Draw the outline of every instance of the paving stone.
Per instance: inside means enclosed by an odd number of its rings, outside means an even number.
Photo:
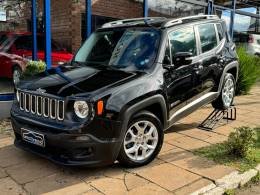
[[[0,149],[1,149],[7,146],[13,145],[13,138],[9,137],[4,137],[6,138],[1,138],[0,141]]]
[[[225,136],[229,136],[230,133],[235,131],[235,128],[231,126],[230,127],[230,123],[227,125],[225,125],[217,128],[213,130],[215,132],[221,134]]]
[[[75,167],[68,170],[76,177],[80,179],[86,181],[84,182],[89,183],[94,180],[97,179],[104,177],[104,171],[107,169],[103,168],[87,168],[79,167]]]
[[[182,195],[187,194],[198,195],[210,190],[216,187],[216,185],[214,184],[209,180],[202,178],[190,184],[181,188],[174,192],[175,195]]]
[[[165,141],[172,140],[176,140],[181,137],[184,137],[185,135],[179,133],[173,132],[171,132],[167,130],[165,133],[164,140]]]
[[[213,136],[215,135],[211,132],[198,129],[194,128],[192,129],[186,130],[179,133],[192,137],[193,138],[195,138],[201,140],[205,140],[211,137],[212,136]]]
[[[100,192],[95,189],[92,189],[88,191],[81,194],[82,195],[102,195],[104,194]]]
[[[252,178],[257,175],[258,171],[254,169],[250,169],[252,170],[249,170],[242,174],[240,174],[241,181],[240,182],[240,186],[243,186],[251,180],[251,178]]]
[[[29,162],[38,158],[37,156],[27,152],[21,150],[16,148],[12,145],[13,146],[8,146],[1,149],[0,150],[0,167],[7,167],[19,164],[21,164]]]
[[[132,174],[127,174],[125,175],[125,179],[124,181],[126,186],[128,190],[131,190],[138,187],[145,185],[149,183],[150,182],[136,175]]]
[[[100,178],[102,179],[98,179],[91,182],[90,185],[97,189],[97,190],[102,192],[103,193],[108,195],[121,194],[125,194],[127,191],[127,189],[125,185],[123,180],[110,178]]]
[[[260,164],[258,164],[255,169],[259,171],[260,173]]]
[[[212,144],[221,143],[227,140],[229,138],[227,136],[221,135],[216,134],[216,135],[213,136],[208,138],[209,139],[207,139],[204,141],[208,142]]]
[[[173,194],[168,191],[154,184],[150,183],[143,186],[139,187],[138,187],[132,190],[128,193],[126,194],[133,195],[139,195],[137,194],[144,195],[169,195]]]
[[[172,140],[168,141],[167,142],[178,147],[188,150],[192,150],[197,149],[203,147],[209,146],[210,144],[206,142],[196,139],[189,137],[182,137],[176,140]]]
[[[165,163],[164,161],[158,158],[154,159],[153,161],[146,165],[142,167],[130,168],[125,169],[129,172],[134,173],[136,174],[138,171],[143,170],[148,170],[153,167],[161,164]]]
[[[20,185],[16,184],[15,181],[14,181],[9,177],[4,178],[0,179],[0,186],[1,194],[6,195],[23,195],[27,194],[25,192]]]
[[[220,187],[217,187],[205,193],[202,194],[204,195],[222,195],[225,191],[226,190]]]
[[[117,166],[115,167],[110,167],[104,170],[103,175],[107,177],[118,179],[122,179],[123,180],[125,176],[126,172],[122,169],[122,167]]]
[[[84,182],[78,179],[77,179],[71,175],[62,173],[57,173],[59,174],[54,174],[49,176],[38,179],[25,185],[25,189],[31,194],[63,194],[61,195],[69,194],[67,195],[80,194],[86,192],[92,189],[92,187]]]
[[[191,152],[185,151],[183,151],[179,153],[170,153],[163,155],[165,156],[160,156],[161,159],[184,169],[185,169],[209,179],[214,180],[221,178],[226,175],[234,171],[234,169],[226,166],[220,165],[218,165],[212,161],[206,159],[198,156],[193,155]]]
[[[233,189],[238,187],[240,183],[241,179],[238,173],[238,171],[234,171],[229,174],[227,174],[221,178],[216,180],[215,182],[217,186],[218,186],[224,189]]]
[[[168,142],[164,142],[161,149],[160,154],[162,154],[171,150],[176,149],[177,149],[177,147],[167,143]]]
[[[32,161],[29,163],[22,164],[10,167],[9,166],[6,170],[9,175],[16,180],[16,182],[20,184],[24,184],[28,182],[34,181],[36,179],[47,176],[51,175],[61,170],[57,168],[57,166],[50,162],[42,159],[43,160],[36,160]]]
[[[7,177],[7,175],[5,171],[3,170],[5,169],[0,168],[0,179],[6,177]]]
[[[162,187],[170,191],[172,191],[191,183],[200,178],[201,177],[197,175],[175,166],[168,163],[163,164],[159,165],[149,168],[151,169],[141,170],[136,173],[142,177],[143,177],[152,182],[157,184]]]

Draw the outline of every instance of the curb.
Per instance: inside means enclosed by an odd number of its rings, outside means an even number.
[[[215,188],[213,188],[205,192],[199,194],[208,195],[221,195],[228,189],[234,189],[244,185],[247,183],[255,176],[260,172],[260,164],[253,169],[251,169],[245,172],[240,174],[238,171],[235,171],[227,175],[222,178],[215,181]]]

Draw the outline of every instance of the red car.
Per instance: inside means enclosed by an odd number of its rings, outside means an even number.
[[[25,69],[27,62],[31,59],[32,53],[32,38],[31,33],[27,32],[20,33],[16,33],[2,32],[0,35],[0,77],[12,78],[15,85],[18,82],[21,74]],[[52,65],[57,66],[69,61],[72,59],[73,55],[62,48],[54,41],[52,39],[52,51],[51,55],[52,59]],[[38,57],[39,60],[44,60],[45,56],[44,51],[44,45],[45,43],[43,35],[39,34],[37,35]]]

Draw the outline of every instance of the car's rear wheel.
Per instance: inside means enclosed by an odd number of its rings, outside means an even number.
[[[217,109],[227,109],[231,106],[232,106],[235,94],[235,85],[236,85],[234,76],[232,74],[228,73],[226,73],[225,76],[221,91],[220,95],[219,96],[212,104],[213,107]]]
[[[121,147],[118,159],[121,164],[128,167],[134,167],[141,166],[147,164],[153,160],[157,155],[162,147],[163,139],[164,135],[163,130],[161,123],[157,117],[153,114],[149,112],[142,112],[135,116],[130,122],[127,130],[124,137],[123,143]]]
[[[20,67],[16,66],[13,68],[13,83],[16,87],[17,85],[20,81],[21,75],[22,75],[22,71]]]

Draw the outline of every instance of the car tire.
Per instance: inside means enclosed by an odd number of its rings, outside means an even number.
[[[152,113],[147,111],[143,111],[136,115],[131,119],[129,123],[126,131],[124,135],[123,140],[120,151],[118,156],[118,160],[123,166],[128,167],[137,167],[145,165],[152,161],[157,156],[161,149],[163,143],[164,135],[163,128],[161,123],[159,119]]]
[[[224,110],[229,108],[229,107],[233,105],[234,97],[235,95],[236,83],[235,79],[233,75],[229,73],[226,73],[224,79],[224,80],[221,91],[219,96],[216,100],[212,102],[212,106],[216,109],[220,109]]]
[[[18,86],[16,85],[20,82],[21,74],[22,76],[22,71],[20,67],[16,66],[13,68],[12,75],[12,77],[14,86]]]

